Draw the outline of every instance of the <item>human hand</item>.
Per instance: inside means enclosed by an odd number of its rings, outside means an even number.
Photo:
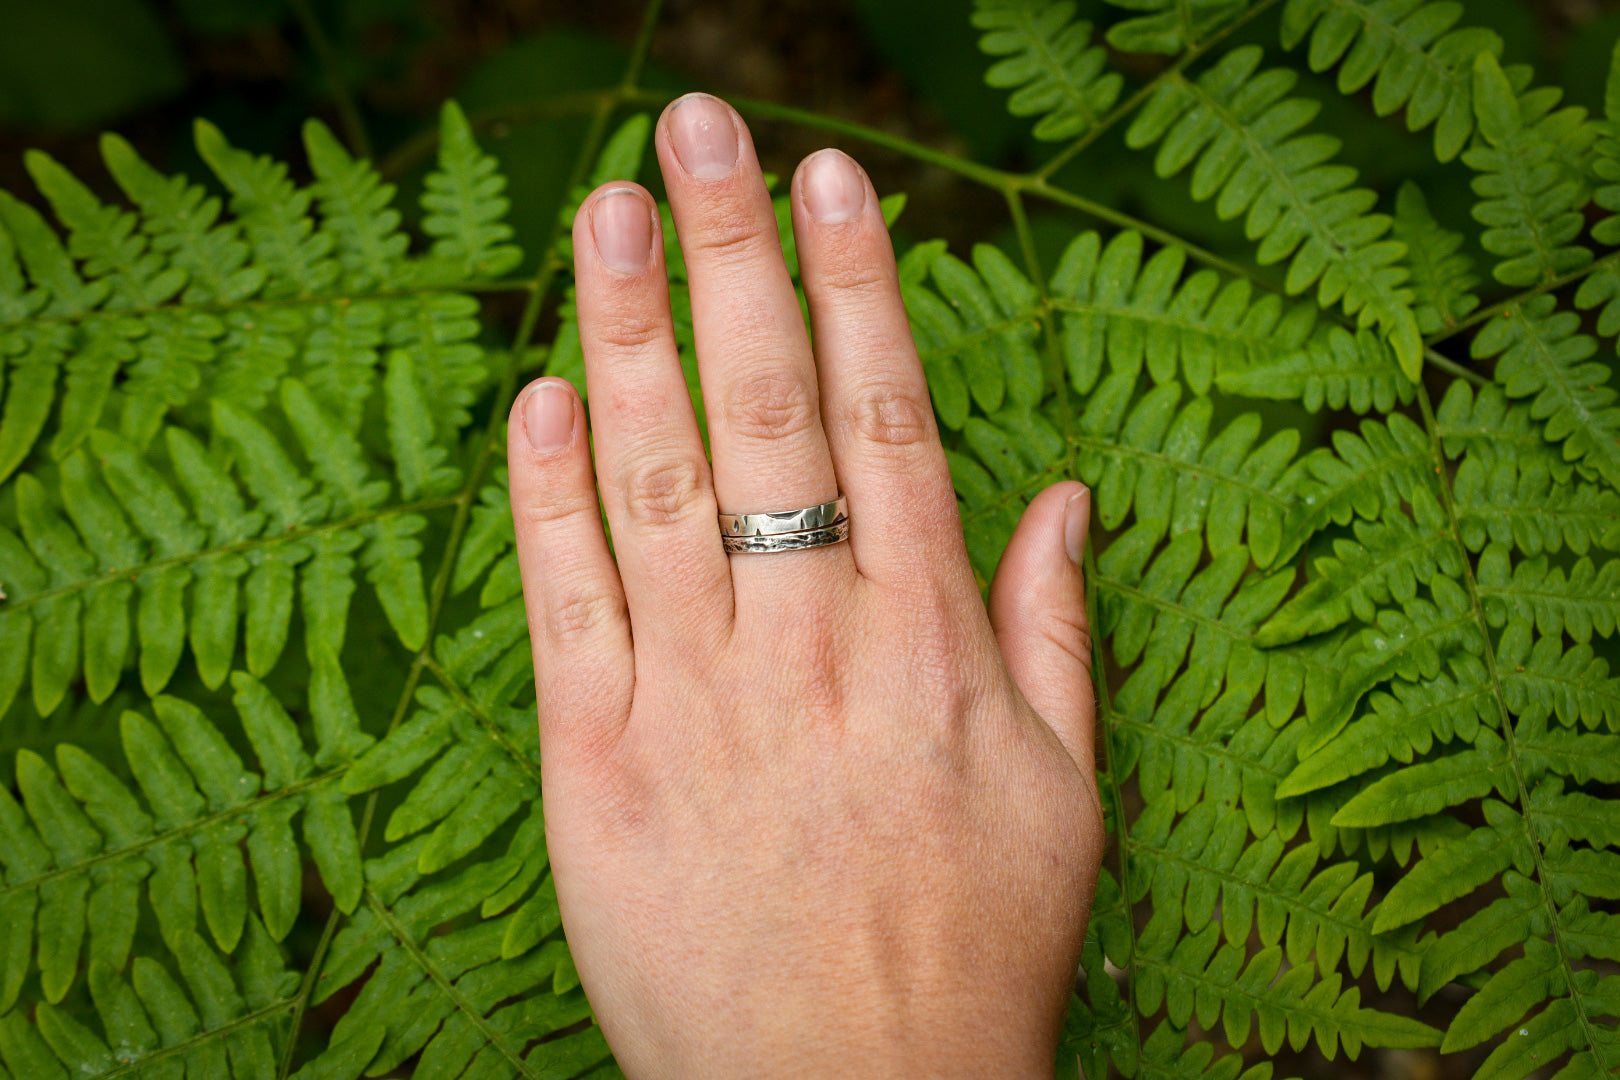
[[[707,462],[673,340],[658,212],[644,189],[609,183],[586,200],[574,223],[579,316],[597,461],[594,476],[580,400],[562,379],[541,379],[513,405],[509,480],[537,673],[547,837],[565,929],[585,989],[619,1062],[630,1077],[1049,1076],[1104,842],[1093,774],[1090,646],[1078,560],[1089,522],[1089,493],[1074,481],[1051,486],[1031,502],[1004,555],[985,610],[970,570],[952,488],[874,191],[861,170],[837,150],[808,157],[792,182],[793,222],[815,343],[813,352],[781,253],[770,201],[743,121],[718,99],[692,94],[666,109],[655,140],[686,262],[714,464]],[[845,492],[853,528],[848,543],[783,553],[725,555],[715,514],[812,506]],[[597,476],[615,543],[617,566],[599,524]]]

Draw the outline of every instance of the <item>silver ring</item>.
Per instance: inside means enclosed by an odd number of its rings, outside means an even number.
[[[722,537],[747,537],[781,535],[831,527],[848,519],[847,500],[840,493],[834,500],[803,509],[749,514],[732,514],[722,513],[717,516]]]
[[[849,521],[847,516],[828,526],[792,532],[749,536],[722,536],[724,550],[728,553],[769,553],[800,550],[836,544],[848,539],[849,533]]]

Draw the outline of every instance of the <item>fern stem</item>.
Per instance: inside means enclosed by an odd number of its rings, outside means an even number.
[[[663,8],[664,0],[648,0],[643,9],[636,37],[619,84],[621,92],[632,92],[637,87],[647,59],[650,54],[657,25]]]
[[[1429,364],[1456,377],[1461,378],[1478,386],[1483,387],[1491,385],[1491,380],[1446,357],[1433,348],[1428,346],[1425,350],[1425,360]]]
[[[291,0],[291,8],[307,41],[315,53],[333,97],[333,103],[350,150],[358,158],[371,158],[371,146],[359,109],[343,73],[339,55],[307,0]]]
[[[1132,894],[1128,849],[1131,843],[1127,826],[1122,788],[1115,766],[1120,757],[1113,721],[1115,716],[1107,676],[1107,659],[1101,636],[1094,629],[1100,625],[1097,582],[1098,578],[1095,544],[1089,536],[1083,556],[1083,584],[1091,653],[1091,679],[1096,700],[1096,725],[1103,752],[1102,768],[1094,770],[1094,782],[1098,784],[1099,804],[1103,799],[1103,785],[1107,788],[1107,808],[1113,823],[1116,837],[1117,875],[1122,904],[1126,907],[1130,949],[1123,965],[1129,985],[1123,996],[1127,1002],[1134,1002],[1134,970],[1138,952],[1136,922],[1129,917],[1129,898]],[[1133,1011],[1133,1022],[1128,1025],[1133,1049],[1132,1060],[1141,1058],[1141,1030]],[[1071,449],[1071,472],[1077,471]]]
[[[1558,906],[1547,887],[1548,875],[1527,783],[1517,744],[1513,713],[1506,701],[1489,622],[1483,610],[1481,592],[1469,550],[1465,544],[1451,486],[1449,470],[1432,404],[1424,386],[1418,385],[1418,401],[1431,448],[1441,503],[1447,517],[1452,539],[1460,555],[1463,568],[1462,580],[1483,642],[1483,659],[1496,707],[1508,763],[1512,769],[1519,816],[1535,866],[1536,876],[1560,968],[1577,1023],[1602,1068],[1607,1069],[1599,1054],[1601,1031],[1589,1015],[1577,981],[1575,963],[1561,928]]]
[[[1047,180],[1138,108],[1157,91],[1164,80],[1180,73],[1206,55],[1220,43],[1277,4],[1280,0],[1261,0],[1207,40],[1185,51],[1171,64],[1097,122],[1095,126],[1040,166],[1030,175],[1036,179]],[[1190,26],[1186,36],[1191,41]]]
[[[539,764],[512,741],[511,737],[495,723],[483,706],[466,693],[451,674],[432,656],[424,655],[424,665],[441,683],[449,696],[455,700],[502,750],[538,784],[542,778]]]
[[[1036,250],[1033,235],[1021,195],[1015,191],[1007,193],[1006,200],[1019,243],[1026,272],[1037,291],[1042,306],[1041,333],[1044,346],[1043,363],[1046,381],[1055,388],[1059,408],[1064,415],[1072,415],[1068,384],[1059,349],[1048,284]]]
[[[1040,179],[1019,177],[1014,180],[1022,190],[1124,229],[1134,230],[1162,245],[1182,249],[1194,260],[1229,275],[1248,280],[1266,291],[1285,294],[1281,286],[1267,281],[1255,272],[1189,242],[1169,231]]]

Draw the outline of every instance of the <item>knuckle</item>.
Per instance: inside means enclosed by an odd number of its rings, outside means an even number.
[[[534,498],[523,501],[514,508],[514,522],[520,528],[544,532],[557,525],[567,523],[588,513],[595,515],[594,499],[573,491],[549,490],[554,485],[541,485],[540,490]]]
[[[818,421],[819,407],[814,394],[804,381],[781,369],[752,374],[736,381],[730,388],[724,410],[727,426],[736,433],[750,438],[774,441],[794,437],[813,430]]]
[[[826,285],[840,294],[863,301],[874,298],[899,300],[895,271],[891,262],[873,258],[869,250],[849,244],[846,249],[834,253],[829,265],[821,271]]]
[[[614,625],[616,621],[625,617],[626,611],[623,599],[615,594],[592,590],[580,590],[564,593],[549,600],[545,609],[545,622],[548,635],[560,644],[567,645],[590,639],[603,627]]]
[[[1041,621],[1042,636],[1058,651],[1080,665],[1089,673],[1092,668],[1092,638],[1083,608],[1076,608],[1066,605],[1062,609],[1048,612]]]
[[[768,252],[779,243],[774,220],[768,220],[756,214],[750,209],[714,210],[693,238],[693,252],[721,264],[756,259],[762,251]]]
[[[685,458],[636,464],[628,472],[624,481],[623,498],[632,520],[644,525],[668,525],[684,520],[700,510],[708,489],[706,470],[695,461]]]
[[[868,441],[891,446],[912,446],[926,441],[934,429],[930,410],[911,393],[893,384],[878,383],[861,388],[849,406],[847,418],[853,430],[862,438]]]
[[[662,313],[623,309],[598,314],[584,336],[587,342],[595,340],[616,350],[629,351],[641,351],[650,346],[664,342],[670,335],[669,323]]]

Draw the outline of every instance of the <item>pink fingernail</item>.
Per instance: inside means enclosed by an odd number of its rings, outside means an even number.
[[[840,223],[856,217],[864,207],[866,199],[866,185],[853,160],[839,150],[825,149],[814,154],[805,162],[801,185],[806,208],[817,221],[828,224]]]
[[[545,453],[553,452],[567,445],[571,440],[574,423],[574,396],[568,388],[556,381],[544,381],[537,384],[530,390],[523,409],[524,422],[528,438],[534,450]]]
[[[717,99],[706,94],[696,93],[686,95],[677,102],[670,117],[670,132],[676,156],[684,169],[692,176],[704,179],[720,178],[729,174],[738,159],[738,142],[736,129],[728,108]]]
[[[650,208],[634,189],[618,188],[603,192],[592,202],[590,212],[591,226],[600,258],[611,269],[627,274],[640,273],[650,262],[653,234]]]
[[[1090,504],[1090,489],[1083,489],[1068,499],[1065,507],[1063,527],[1065,548],[1071,561],[1077,565],[1081,564],[1089,530]]]

